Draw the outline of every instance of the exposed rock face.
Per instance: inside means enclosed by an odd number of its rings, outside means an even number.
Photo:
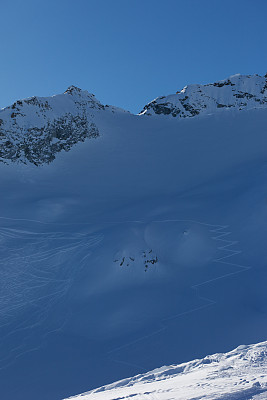
[[[95,112],[106,108],[91,94],[76,87],[72,86],[63,94],[47,98],[34,97],[16,102],[11,106],[0,111],[0,161],[5,162],[14,161],[39,165],[53,161],[57,153],[63,150],[68,151],[75,144],[89,138],[97,138],[99,135],[99,131],[94,121]]]
[[[227,109],[235,109],[239,110],[257,108],[267,108],[267,74],[263,77],[256,75],[251,76],[239,75],[234,75],[229,78],[212,84],[202,85],[190,85],[175,94],[167,96],[159,97],[146,105],[139,115],[167,115],[180,118],[193,117],[200,114],[207,114],[216,112]]]

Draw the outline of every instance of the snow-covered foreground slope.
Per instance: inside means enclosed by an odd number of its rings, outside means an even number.
[[[267,330],[267,256],[266,245],[267,223],[267,165],[266,143],[267,109],[240,110],[236,109],[185,119],[137,116],[119,111],[88,109],[99,132],[95,140],[79,141],[67,152],[58,152],[53,162],[38,167],[31,162],[0,164],[0,381],[1,397],[6,400],[58,400],[130,376],[146,372],[161,365],[177,364],[218,352],[226,352],[243,343],[254,343],[266,340]]]
[[[200,359],[178,365],[173,365],[156,369],[144,374],[139,375],[110,384],[77,396],[71,397],[74,400],[120,400],[133,398],[136,400],[201,400],[254,400],[267,399],[267,342],[263,342],[258,344],[247,346],[240,346],[236,349],[230,352],[223,354],[216,354]]]

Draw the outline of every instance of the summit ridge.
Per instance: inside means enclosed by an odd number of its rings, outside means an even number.
[[[170,95],[158,97],[145,106],[139,115],[146,115],[150,116],[155,115],[168,116],[181,118],[192,117],[199,115],[214,113],[224,110],[239,110],[259,108],[267,108],[267,73],[265,76],[253,75],[245,75],[237,74],[225,79],[212,83],[203,85],[195,84],[185,86],[182,90]]]

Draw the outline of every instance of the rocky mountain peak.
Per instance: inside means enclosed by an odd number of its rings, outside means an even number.
[[[90,93],[86,90],[82,90],[82,89],[73,85],[72,85],[67,88],[67,90],[62,94],[66,95],[70,95],[74,98],[79,98],[90,99],[90,100],[95,102],[101,104],[99,100],[97,100],[94,94]]]
[[[96,112],[106,109],[93,95],[74,86],[70,86],[64,93],[50,97],[33,97],[26,99],[17,101],[12,105],[0,110],[0,161],[5,162],[14,161],[39,165],[53,161],[57,153],[63,150],[68,151],[76,143],[83,141],[87,138],[95,138],[99,136],[99,132],[94,120]]]
[[[105,106],[92,94],[73,85],[62,94],[55,95],[50,97],[33,97],[26,99],[17,101],[12,105],[0,110],[0,162],[5,162],[13,161],[25,163],[29,162],[34,164],[39,165],[53,161],[57,153],[63,150],[68,151],[75,144],[90,138],[95,138],[99,136],[99,131],[96,122],[96,118],[101,112],[110,113],[121,113],[126,111],[112,106]]]
[[[82,92],[82,89],[79,88],[73,85],[71,85],[71,87],[70,85],[64,93],[65,94],[74,94]]]
[[[218,81],[214,83],[202,85],[196,84],[186,86],[181,90],[171,95],[159,97],[146,105],[139,115],[162,115],[181,118],[192,117],[202,114],[210,114],[220,111],[234,109],[238,110],[258,108],[267,108],[267,73],[265,76],[253,75],[246,75],[236,74],[224,80]]]

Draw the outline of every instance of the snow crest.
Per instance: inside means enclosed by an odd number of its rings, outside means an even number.
[[[240,346],[234,350],[227,353],[221,353],[208,356],[189,362],[156,369],[144,374],[138,375],[132,378],[122,380],[114,383],[71,398],[77,400],[96,400],[127,399],[133,397],[137,400],[153,399],[158,400],[198,400],[203,399],[216,400],[222,400],[267,399],[267,341],[247,346]]]

